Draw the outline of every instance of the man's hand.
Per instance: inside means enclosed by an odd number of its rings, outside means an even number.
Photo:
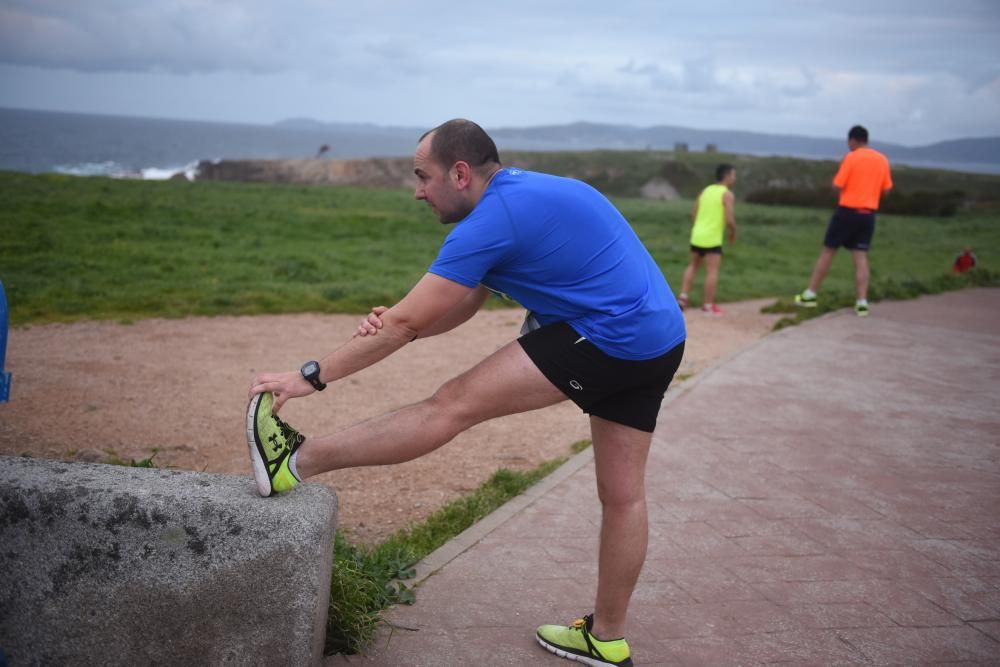
[[[379,329],[383,328],[383,323],[380,316],[389,309],[384,306],[377,306],[372,308],[371,312],[359,325],[352,337],[373,335],[377,334]]]
[[[729,233],[728,237],[730,244],[735,243],[737,236],[736,226],[732,226],[728,228]]]
[[[274,398],[272,413],[277,414],[285,402],[290,399],[310,395],[317,390],[302,376],[300,371],[293,371],[284,373],[266,373],[260,374],[254,378],[249,393],[249,399],[258,393],[271,392]]]
[[[375,307],[360,325],[351,340],[318,361],[323,369],[322,380],[329,384],[370,366],[393,353],[415,339],[417,335],[431,335],[445,331],[468,319],[482,304],[489,292],[483,286],[469,288],[450,280],[429,273],[393,308]],[[271,392],[274,396],[273,412],[277,413],[287,400],[312,394],[317,390],[297,370],[286,373],[267,373],[258,375],[254,380],[249,391],[250,397],[263,392]],[[381,335],[375,336],[381,328]]]

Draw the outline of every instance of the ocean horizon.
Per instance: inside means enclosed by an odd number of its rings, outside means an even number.
[[[422,131],[417,128],[384,127],[367,124],[329,124],[301,121],[263,125],[134,117],[6,108],[0,108],[0,170],[125,178],[168,179],[181,172],[194,181],[199,161],[254,159],[306,159],[318,157],[322,146],[324,158],[345,159],[410,156]],[[501,150],[564,150],[672,148],[674,139],[665,138],[653,145],[643,139],[633,139],[631,143],[616,138],[583,136],[557,137],[584,124],[571,124],[554,128],[499,128],[493,134]],[[780,155],[810,159],[838,160],[842,154],[841,141],[808,139],[812,148],[765,149],[748,145],[742,150],[720,142],[719,151],[756,155]],[[1000,174],[1000,155],[995,162],[954,161],[889,157],[894,164],[969,172]],[[668,128],[700,135],[711,135],[710,131]]]
[[[302,159],[316,157],[321,147],[327,146],[324,157],[343,159],[410,155],[419,135],[416,131],[412,138],[397,130],[360,126],[349,132],[337,127],[308,128],[163,119],[0,108],[0,170],[34,173],[58,173],[75,175],[165,179],[183,171],[191,177],[199,161],[229,159]]]

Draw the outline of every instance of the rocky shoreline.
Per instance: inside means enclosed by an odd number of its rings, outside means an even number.
[[[198,164],[196,180],[201,181],[225,181],[300,184],[365,186],[390,188],[411,187],[415,186],[415,178],[412,173],[412,158],[374,158],[350,160],[310,159],[275,160],[232,160],[202,161]]]
[[[173,178],[202,181],[225,181],[267,183],[378,187],[383,188],[414,188],[417,182],[412,172],[412,157],[389,157],[346,160],[314,159],[242,160],[204,160],[198,163],[194,179],[180,172]],[[672,200],[679,198],[677,190],[670,182],[661,176],[655,176],[640,186],[637,196],[647,199]],[[534,160],[519,155],[518,165],[529,169],[534,168]],[[567,175],[585,179],[593,173],[577,174],[572,173]]]

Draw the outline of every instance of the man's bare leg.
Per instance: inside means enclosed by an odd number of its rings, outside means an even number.
[[[704,290],[704,304],[714,304],[722,257],[722,254],[711,253],[706,255],[705,259],[706,267],[706,276]]]
[[[867,293],[869,285],[870,273],[868,259],[868,252],[860,250],[853,250],[852,255],[854,260],[856,289],[857,299],[862,300],[867,300]]]
[[[691,251],[689,264],[684,272],[682,280],[681,294],[689,294],[691,288],[698,268],[701,262],[701,256],[697,253]]]
[[[538,409],[566,400],[566,396],[547,380],[515,340],[496,352],[471,369],[442,385],[433,396],[420,402],[362,422],[330,435],[307,438],[298,451],[296,465],[299,474],[303,479],[330,470],[352,467],[401,463],[426,454],[446,443],[458,434],[476,424],[496,417]]]
[[[808,287],[812,292],[817,292],[830,268],[832,261],[837,249],[823,246],[815,264],[813,272],[809,282]]]
[[[651,441],[652,434],[596,417],[591,417],[591,424],[598,492],[602,505],[602,519],[600,539],[598,585],[592,633],[602,641],[624,637],[628,605],[646,555],[648,536],[648,524],[644,481],[647,456]]]

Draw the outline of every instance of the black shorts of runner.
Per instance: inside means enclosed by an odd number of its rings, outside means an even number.
[[[640,361],[620,359],[607,355],[573,329],[569,324],[563,322],[542,327],[522,336],[518,342],[547,379],[582,409],[585,413],[650,433],[654,431],[662,399],[680,363],[684,348],[683,342],[659,357]]]
[[[835,248],[844,247],[851,250],[867,251],[870,246],[875,227],[875,215],[874,211],[860,210],[843,207],[838,207],[834,212],[829,222],[824,241],[824,247]]]
[[[692,253],[696,253],[701,257],[705,257],[705,255],[710,254],[716,254],[723,255],[723,250],[722,245],[708,248],[704,248],[692,245],[690,247]]]

